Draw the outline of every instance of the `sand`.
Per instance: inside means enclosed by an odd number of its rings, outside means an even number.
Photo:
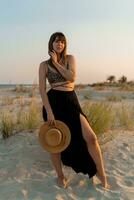
[[[38,130],[31,132],[26,131],[20,132],[12,136],[5,140],[0,137],[0,200],[133,200],[134,198],[134,131],[124,131],[121,129],[118,133],[114,139],[102,146],[104,162],[109,183],[111,184],[111,189],[107,190],[103,189],[98,179],[95,176],[94,181],[95,185],[93,185],[91,180],[89,180],[87,175],[83,175],[82,173],[76,174],[71,168],[63,166],[63,170],[65,175],[69,181],[69,185],[67,189],[63,189],[57,186],[56,181],[56,174],[51,163],[48,153],[43,149],[39,143],[38,138]],[[1,96],[12,96],[12,93],[8,93],[1,90]],[[82,104],[83,97],[82,94],[79,98]],[[1,104],[1,109],[4,110],[7,106],[3,107]],[[15,108],[12,104],[11,107]],[[17,103],[15,106],[17,107]]]
[[[63,189],[57,186],[56,181],[56,174],[52,166],[49,158],[49,154],[41,147],[38,141],[38,130],[34,133],[22,132],[11,137],[6,140],[0,140],[0,200],[82,200],[103,200],[107,199],[134,200],[134,144],[134,133],[128,131],[119,133],[117,137],[103,146],[103,155],[107,174],[109,182],[112,186],[112,189],[108,190],[103,189],[98,179],[96,178],[94,179],[95,185],[92,184],[91,180],[89,180],[87,175],[83,175],[82,173],[76,174],[71,168],[63,166],[65,167],[63,169],[66,176],[69,180],[69,185],[67,189]]]

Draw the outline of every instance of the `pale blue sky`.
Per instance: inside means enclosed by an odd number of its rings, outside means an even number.
[[[108,75],[115,75],[119,79],[122,75],[126,75],[129,80],[134,80],[134,11],[133,13],[134,4],[133,0],[72,0],[59,0],[55,1],[51,0],[22,0],[24,1],[16,0],[0,0],[0,30],[0,83],[33,83],[34,81],[38,82],[38,69],[40,62],[48,58],[47,50],[48,46],[48,41],[52,33],[56,31],[61,31],[66,35],[68,43],[68,53],[72,54],[76,57],[77,67],[77,79],[76,83],[89,83],[107,80],[106,79]]]

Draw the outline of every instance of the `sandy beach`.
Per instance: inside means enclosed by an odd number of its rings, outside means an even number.
[[[97,178],[95,178],[95,185],[92,185],[91,180],[88,179],[88,177],[82,174],[75,174],[69,167],[64,167],[64,172],[66,176],[69,180],[69,185],[67,189],[62,189],[57,186],[56,181],[56,174],[53,168],[49,159],[49,154],[43,150],[38,141],[38,133],[24,133],[20,133],[15,136],[12,136],[5,141],[0,140],[0,167],[1,165],[0,174],[0,199],[3,200],[11,199],[18,200],[26,199],[31,200],[74,200],[78,200],[82,199],[87,200],[93,200],[116,199],[125,200],[129,199],[133,200],[134,194],[134,154],[133,156],[134,148],[134,133],[130,132],[122,132],[112,141],[103,146],[104,150],[104,156],[106,171],[108,178],[109,182],[112,186],[112,189],[108,190],[104,190],[101,186]]]
[[[134,130],[126,130],[120,129],[115,131],[114,135],[116,135],[113,139],[102,145],[103,156],[108,180],[112,187],[110,190],[104,190],[101,185],[98,179],[94,176],[94,186],[91,180],[89,180],[87,175],[77,174],[72,170],[68,166],[63,168],[65,175],[68,178],[69,182],[67,189],[63,189],[57,186],[56,181],[56,175],[55,171],[52,166],[51,162],[49,158],[49,154],[40,146],[38,139],[38,129],[34,129],[36,130],[32,132],[25,130],[11,136],[5,140],[1,136],[0,141],[0,200],[133,200],[134,198]],[[1,90],[1,96],[3,93]],[[80,98],[82,99],[82,95]],[[2,104],[1,107],[3,109]]]

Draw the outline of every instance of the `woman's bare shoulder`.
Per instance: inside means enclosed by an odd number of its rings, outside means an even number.
[[[47,72],[47,61],[49,60],[44,60],[46,61],[42,61],[39,66],[39,68],[43,73],[44,71]]]
[[[67,60],[68,64],[72,65],[76,65],[76,60],[74,55],[67,55]]]
[[[68,60],[76,58],[75,57],[75,56],[70,54],[68,54],[67,57]]]
[[[48,60],[44,60],[46,61],[42,61],[40,64],[40,66],[47,66],[47,64]]]

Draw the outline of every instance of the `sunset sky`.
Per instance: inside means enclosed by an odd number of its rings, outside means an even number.
[[[0,16],[0,84],[9,83],[29,83],[38,82],[38,70],[40,62],[48,58],[48,43],[50,36],[53,32],[60,31],[66,35],[68,43],[68,54],[72,54],[75,56],[77,64],[77,78],[76,83],[90,83],[104,81],[110,75],[115,75],[118,80],[123,75],[127,76],[128,80],[134,80],[134,4],[134,0],[63,0],[59,0],[55,1],[51,0],[25,0],[21,1],[17,0],[6,0],[4,1],[0,0],[0,5],[1,9]]]

